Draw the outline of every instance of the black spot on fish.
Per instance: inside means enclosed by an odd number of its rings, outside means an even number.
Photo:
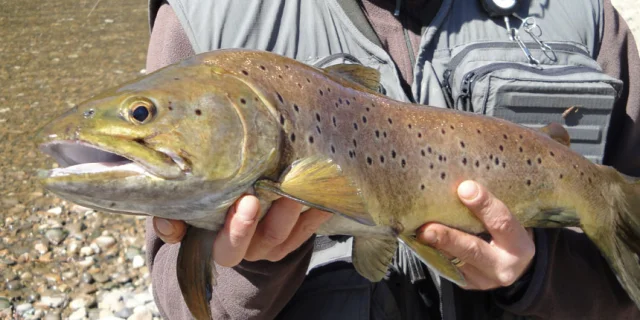
[[[297,86],[300,88],[302,88],[302,85],[299,83],[297,83]]]
[[[358,126],[357,123],[354,122],[353,124],[354,130],[358,131],[356,130],[358,130]]]
[[[384,130],[383,135],[386,139],[387,135],[386,130],[385,132]]]
[[[367,157],[367,162],[369,165],[373,165],[372,164],[373,161],[371,157]]]
[[[294,104],[293,106],[295,111],[298,112],[299,112],[299,108],[297,104]]]
[[[357,147],[357,143],[356,139],[354,139],[352,140],[354,147]]]
[[[446,177],[446,173],[444,172],[442,172],[440,176],[443,181]]]
[[[475,161],[475,166],[478,167],[480,166],[480,164],[478,160]]]
[[[519,139],[523,139],[523,137],[520,133],[519,138]]]
[[[379,130],[375,130],[376,139],[377,137],[378,139],[380,135]]]
[[[244,70],[242,70],[242,72],[245,76],[249,74],[248,71]]]
[[[287,69],[291,68],[287,65],[285,65],[283,66]]]
[[[282,96],[277,92],[276,93],[277,97],[280,102],[283,103],[284,101]]]
[[[337,125],[335,115],[334,117],[333,115],[332,120],[334,127],[338,126]]]
[[[493,160],[493,156],[491,153],[489,156],[490,161],[491,160]]]
[[[312,83],[311,82],[309,78],[306,78],[306,80],[308,83]]]
[[[392,150],[391,154],[394,159],[396,158],[396,154],[397,155],[395,150]]]
[[[499,159],[497,156],[495,159],[495,164],[498,165],[499,165],[500,161],[499,163]]]
[[[173,109],[173,107],[172,106],[168,106],[168,108],[171,112]]]
[[[196,115],[199,116],[203,113],[202,112],[200,109],[196,109],[195,112]]]
[[[282,75],[279,74],[278,77],[279,79],[283,79]]]
[[[355,154],[355,153],[350,150],[349,153],[350,158],[354,158]]]
[[[453,130],[454,130],[454,126],[452,125],[450,125],[450,129]]]
[[[432,169],[434,168],[434,164],[432,163],[431,162],[429,168]]]
[[[549,154],[550,152],[550,156],[554,157],[555,156],[554,152],[550,151]]]
[[[242,104],[246,104],[246,99],[242,98],[241,97],[240,101]]]
[[[341,105],[343,102],[342,98],[339,98],[338,101]]]
[[[308,140],[309,142],[309,143],[313,144],[314,142],[314,137],[313,136],[309,136]]]
[[[465,144],[464,141],[460,141],[460,146],[463,148],[465,148]]]
[[[316,117],[316,119],[319,123],[321,120],[319,113],[316,113],[315,115]]]
[[[380,162],[383,163],[384,163],[385,159],[383,155],[380,155]]]
[[[393,122],[391,118],[388,118],[388,122],[389,124],[393,124]]]
[[[366,111],[369,112],[370,110],[370,108],[368,107],[366,107]]]
[[[506,162],[503,161],[502,163],[502,167],[505,168],[506,168]]]
[[[407,160],[403,159],[402,158],[401,163],[402,168],[404,168],[406,165],[406,161]]]
[[[559,179],[563,179],[564,175],[563,177],[563,174],[560,174],[559,177]]]
[[[110,207],[112,207],[112,208],[116,206],[116,204],[117,203],[114,202],[110,203]]]
[[[431,154],[433,150],[432,149],[430,146],[427,148],[427,152],[430,154]]]
[[[584,172],[580,172],[580,176],[584,176]]]
[[[295,134],[296,133],[291,133],[290,138],[291,142],[295,142],[296,137]]]
[[[523,152],[523,148],[521,147],[519,147],[519,152],[522,153]]]
[[[508,138],[509,137],[505,134],[503,134],[503,137],[506,141]]]
[[[348,105],[350,105],[350,101],[347,99],[345,99],[345,103]]]
[[[284,125],[285,123],[285,119],[283,115],[281,113],[280,117],[280,121],[281,125]]]
[[[425,189],[425,185],[423,183],[420,187],[421,190],[424,190]]]
[[[467,163],[467,159],[465,156],[462,160],[463,165],[465,165],[466,167]]]
[[[490,165],[486,165],[486,169],[489,170],[490,170]]]
[[[335,153],[335,148],[332,144],[331,146],[331,152],[334,153]]]
[[[443,161],[443,157],[444,156],[440,155],[438,156],[438,160],[442,162]]]
[[[421,151],[421,154],[423,157],[426,156],[425,150],[423,148]]]
[[[264,71],[267,69],[262,65],[260,65],[260,69]]]
[[[446,134],[446,133],[445,129],[441,129],[441,134],[444,134],[442,135]]]
[[[323,96],[324,93],[323,92],[320,88],[318,91],[321,96]]]
[[[527,164],[531,166],[532,164],[532,163],[531,159],[527,159]]]
[[[408,128],[411,129],[412,129],[412,125],[410,124],[408,124]]]
[[[418,138],[422,138],[422,133],[418,133],[417,136]]]
[[[526,182],[527,186],[530,186],[531,184],[531,180],[527,180]]]
[[[339,107],[337,101],[335,104],[336,109],[337,108]]]
[[[588,179],[589,184],[590,183],[592,183],[592,179],[590,176]]]
[[[477,129],[476,130],[478,134],[481,134],[482,133],[481,130]]]
[[[320,127],[318,126],[316,126],[316,129],[319,134],[321,134],[322,133]]]
[[[501,145],[500,144],[499,149],[500,151],[504,151],[504,147]]]
[[[364,116],[362,116],[362,119],[363,123],[367,123],[367,118]]]
[[[539,164],[543,163],[542,162],[542,159],[541,158],[537,158],[538,165]]]

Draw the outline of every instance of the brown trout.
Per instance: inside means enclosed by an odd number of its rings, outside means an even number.
[[[211,318],[206,292],[216,280],[211,262],[212,240],[225,221],[226,210],[241,194],[254,193],[261,199],[263,214],[274,199],[283,196],[335,214],[318,233],[353,235],[353,263],[358,272],[374,282],[382,279],[400,240],[442,276],[458,284],[466,283],[462,274],[443,254],[414,240],[416,229],[428,222],[437,222],[474,234],[485,231],[481,222],[457,199],[456,187],[467,178],[480,182],[500,198],[525,227],[554,228],[572,226],[580,227],[602,252],[631,298],[640,306],[640,268],[636,253],[640,251],[640,185],[609,167],[597,165],[569,149],[567,132],[559,125],[546,128],[547,134],[495,118],[396,101],[377,93],[378,72],[358,65],[337,65],[321,70],[272,53],[243,50],[222,50],[201,54],[103,93],[71,109],[41,130],[42,150],[56,159],[61,167],[41,174],[46,188],[71,201],[106,212],[150,215],[186,221],[191,226],[183,240],[178,260],[178,277],[185,301],[196,319]]]

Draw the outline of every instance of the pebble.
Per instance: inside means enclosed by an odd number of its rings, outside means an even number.
[[[59,228],[53,228],[55,229],[50,229],[45,232],[45,237],[51,244],[56,245],[60,244],[66,237],[67,235],[65,231]]]
[[[92,296],[85,295],[77,297],[70,302],[69,307],[73,310],[77,310],[81,308],[91,308],[96,306],[97,305],[96,298]]]
[[[48,210],[47,209],[47,213],[53,214],[55,215],[59,215],[61,214],[63,210],[62,211],[62,207],[54,207],[52,208]]]
[[[138,255],[133,258],[132,265],[133,268],[136,269],[143,267],[145,264],[145,260],[142,256]]]
[[[11,303],[8,299],[4,297],[0,297],[0,310],[6,309],[11,307],[12,304]]]
[[[41,298],[40,302],[45,305],[54,308],[58,308],[62,306],[66,303],[67,299],[67,295],[43,295]]]
[[[85,308],[83,307],[81,307],[70,314],[68,319],[71,320],[83,320],[87,316],[87,312]]]
[[[80,256],[90,256],[94,254],[94,250],[90,247],[89,246],[85,246],[80,249]]]
[[[6,285],[7,289],[11,291],[15,291],[23,288],[23,284],[18,280],[11,280],[13,281],[9,281]]]
[[[119,310],[114,312],[114,315],[117,317],[126,319],[126,318],[130,317],[133,313],[132,309],[124,307]]]
[[[34,245],[34,249],[41,255],[42,255],[48,252],[49,249],[47,245],[41,242],[39,242]]]
[[[116,239],[114,237],[110,236],[99,236],[99,237],[95,239],[95,243],[103,250],[107,249],[111,247],[116,243]]]
[[[85,268],[91,266],[95,264],[95,260],[93,257],[89,256],[90,257],[86,257],[82,260],[76,262],[77,265]]]
[[[19,305],[15,308],[17,313],[21,315],[26,313],[34,309],[32,304],[30,303],[24,303]]]
[[[153,319],[153,315],[151,311],[145,307],[143,306],[139,306],[134,309],[133,315],[132,315],[126,320],[151,320]]]

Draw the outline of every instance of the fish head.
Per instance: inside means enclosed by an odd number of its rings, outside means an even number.
[[[56,160],[60,167],[39,174],[46,188],[71,201],[101,210],[121,213],[144,214],[189,221],[203,219],[213,211],[225,211],[233,201],[249,188],[254,181],[275,164],[280,132],[274,117],[253,89],[244,82],[228,74],[212,71],[208,65],[190,63],[186,61],[163,69],[114,89],[109,90],[71,109],[45,126],[39,133],[40,149]]]

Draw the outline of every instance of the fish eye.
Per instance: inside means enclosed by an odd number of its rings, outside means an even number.
[[[155,106],[151,102],[147,101],[136,101],[131,104],[130,111],[130,118],[134,123],[141,124],[145,123],[152,118],[155,112]]]

